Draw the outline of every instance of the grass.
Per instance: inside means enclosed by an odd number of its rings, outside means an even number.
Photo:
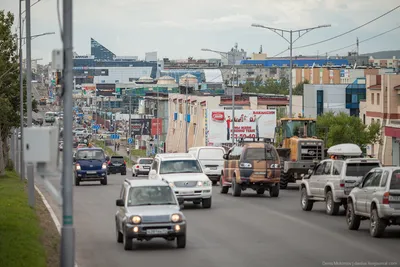
[[[42,241],[43,232],[41,228],[40,220],[35,210],[28,206],[28,201],[25,187],[25,183],[21,182],[18,176],[15,172],[7,171],[5,176],[0,177],[0,266],[15,267],[44,267],[48,266],[46,254],[46,250]]]

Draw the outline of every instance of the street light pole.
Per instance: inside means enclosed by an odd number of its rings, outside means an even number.
[[[276,28],[266,26],[258,24],[254,24],[250,25],[253,27],[257,27],[267,29],[274,32],[280,36],[282,38],[287,41],[289,45],[290,55],[290,63],[289,84],[289,118],[293,118],[292,109],[292,104],[293,82],[292,77],[293,61],[292,56],[293,44],[299,39],[307,33],[313,30],[321,28],[330,27],[332,26],[330,25],[321,25],[314,27],[307,28],[296,30],[287,30]],[[298,33],[298,37],[297,38],[293,40],[293,33]],[[289,41],[284,35],[285,33],[289,33]]]
[[[20,129],[21,135],[20,142],[20,146],[18,146],[18,140],[17,143],[17,150],[19,153],[19,164],[17,164],[17,168],[20,172],[20,178],[21,180],[25,179],[25,170],[24,157],[23,150],[22,146],[24,138],[23,130],[24,126],[24,103],[23,80],[23,61],[22,38],[22,0],[19,0],[19,37],[20,35],[19,44],[19,63],[20,71],[19,75],[20,83]]]
[[[73,120],[72,116],[73,102],[72,92],[73,90],[73,34],[73,0],[63,0],[63,28],[61,32],[63,43],[64,64],[63,69],[63,98],[64,126],[64,145],[67,149],[63,149],[62,198],[63,196],[62,209],[61,249],[61,267],[75,267],[75,235],[73,211],[73,171],[72,167],[73,161],[73,150],[72,152],[73,142],[72,126]]]
[[[160,137],[159,130],[159,111],[160,113],[159,106],[159,89],[157,85],[157,115],[156,119],[157,125],[156,132],[157,130],[157,148],[156,153],[159,153],[159,141]]]
[[[27,127],[32,127],[32,81],[31,58],[31,10],[30,0],[25,0],[26,6],[25,10],[26,12],[26,69],[27,101]],[[31,207],[35,207],[35,200],[34,177],[34,167],[32,163],[28,163],[27,166],[28,191],[28,202]]]
[[[131,103],[132,97],[130,94],[129,99],[129,124],[128,122],[129,126],[129,131],[128,129],[129,134],[129,138],[131,138],[131,133],[132,135],[131,130],[131,115],[132,111],[131,106],[132,108],[132,101]]]
[[[188,118],[188,77],[186,77],[185,84],[186,84],[185,97],[185,153],[189,152],[188,151],[188,123],[189,125]]]

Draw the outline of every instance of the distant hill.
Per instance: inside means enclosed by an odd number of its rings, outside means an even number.
[[[398,59],[400,59],[400,50],[393,50],[391,51],[382,51],[370,53],[362,54],[362,56],[371,56],[376,59],[389,59],[393,57],[394,56]]]

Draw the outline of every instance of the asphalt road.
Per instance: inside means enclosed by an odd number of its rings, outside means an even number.
[[[337,266],[374,266],[368,262],[398,262],[390,266],[400,266],[399,248],[400,234],[400,227],[389,227],[386,236],[381,239],[374,239],[369,236],[367,222],[362,223],[361,230],[354,232],[347,229],[344,216],[331,217],[324,214],[324,204],[316,204],[313,212],[305,212],[301,210],[299,202],[299,193],[296,189],[281,191],[280,197],[276,199],[269,198],[267,194],[260,197],[251,192],[244,194],[239,198],[235,198],[230,195],[220,195],[216,186],[213,195],[213,207],[207,211],[195,206],[186,205],[184,211],[188,221],[188,241],[186,249],[179,250],[175,248],[175,243],[162,240],[154,240],[150,242],[136,243],[135,251],[124,251],[122,245],[116,242],[114,228],[115,200],[119,195],[121,184],[125,178],[131,178],[129,171],[127,176],[115,175],[109,176],[109,185],[103,187],[98,183],[88,183],[74,188],[74,223],[76,230],[76,256],[79,267],[159,266],[226,267],[304,266],[308,267],[333,265],[335,261]],[[37,178],[37,182],[60,219],[60,209],[44,189],[42,181]],[[59,189],[59,178],[49,178],[52,183]]]

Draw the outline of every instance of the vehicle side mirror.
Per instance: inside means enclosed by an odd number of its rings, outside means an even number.
[[[355,187],[362,188],[362,182],[357,182],[355,185]]]
[[[313,170],[309,169],[308,171],[308,175],[311,175],[313,172]]]
[[[150,176],[154,176],[158,173],[155,172],[157,171],[153,169],[154,170],[150,170],[149,175]]]
[[[223,159],[228,160],[228,154],[224,154],[223,157]]]
[[[116,206],[123,207],[124,205],[124,201],[121,199],[117,199],[116,202]]]

